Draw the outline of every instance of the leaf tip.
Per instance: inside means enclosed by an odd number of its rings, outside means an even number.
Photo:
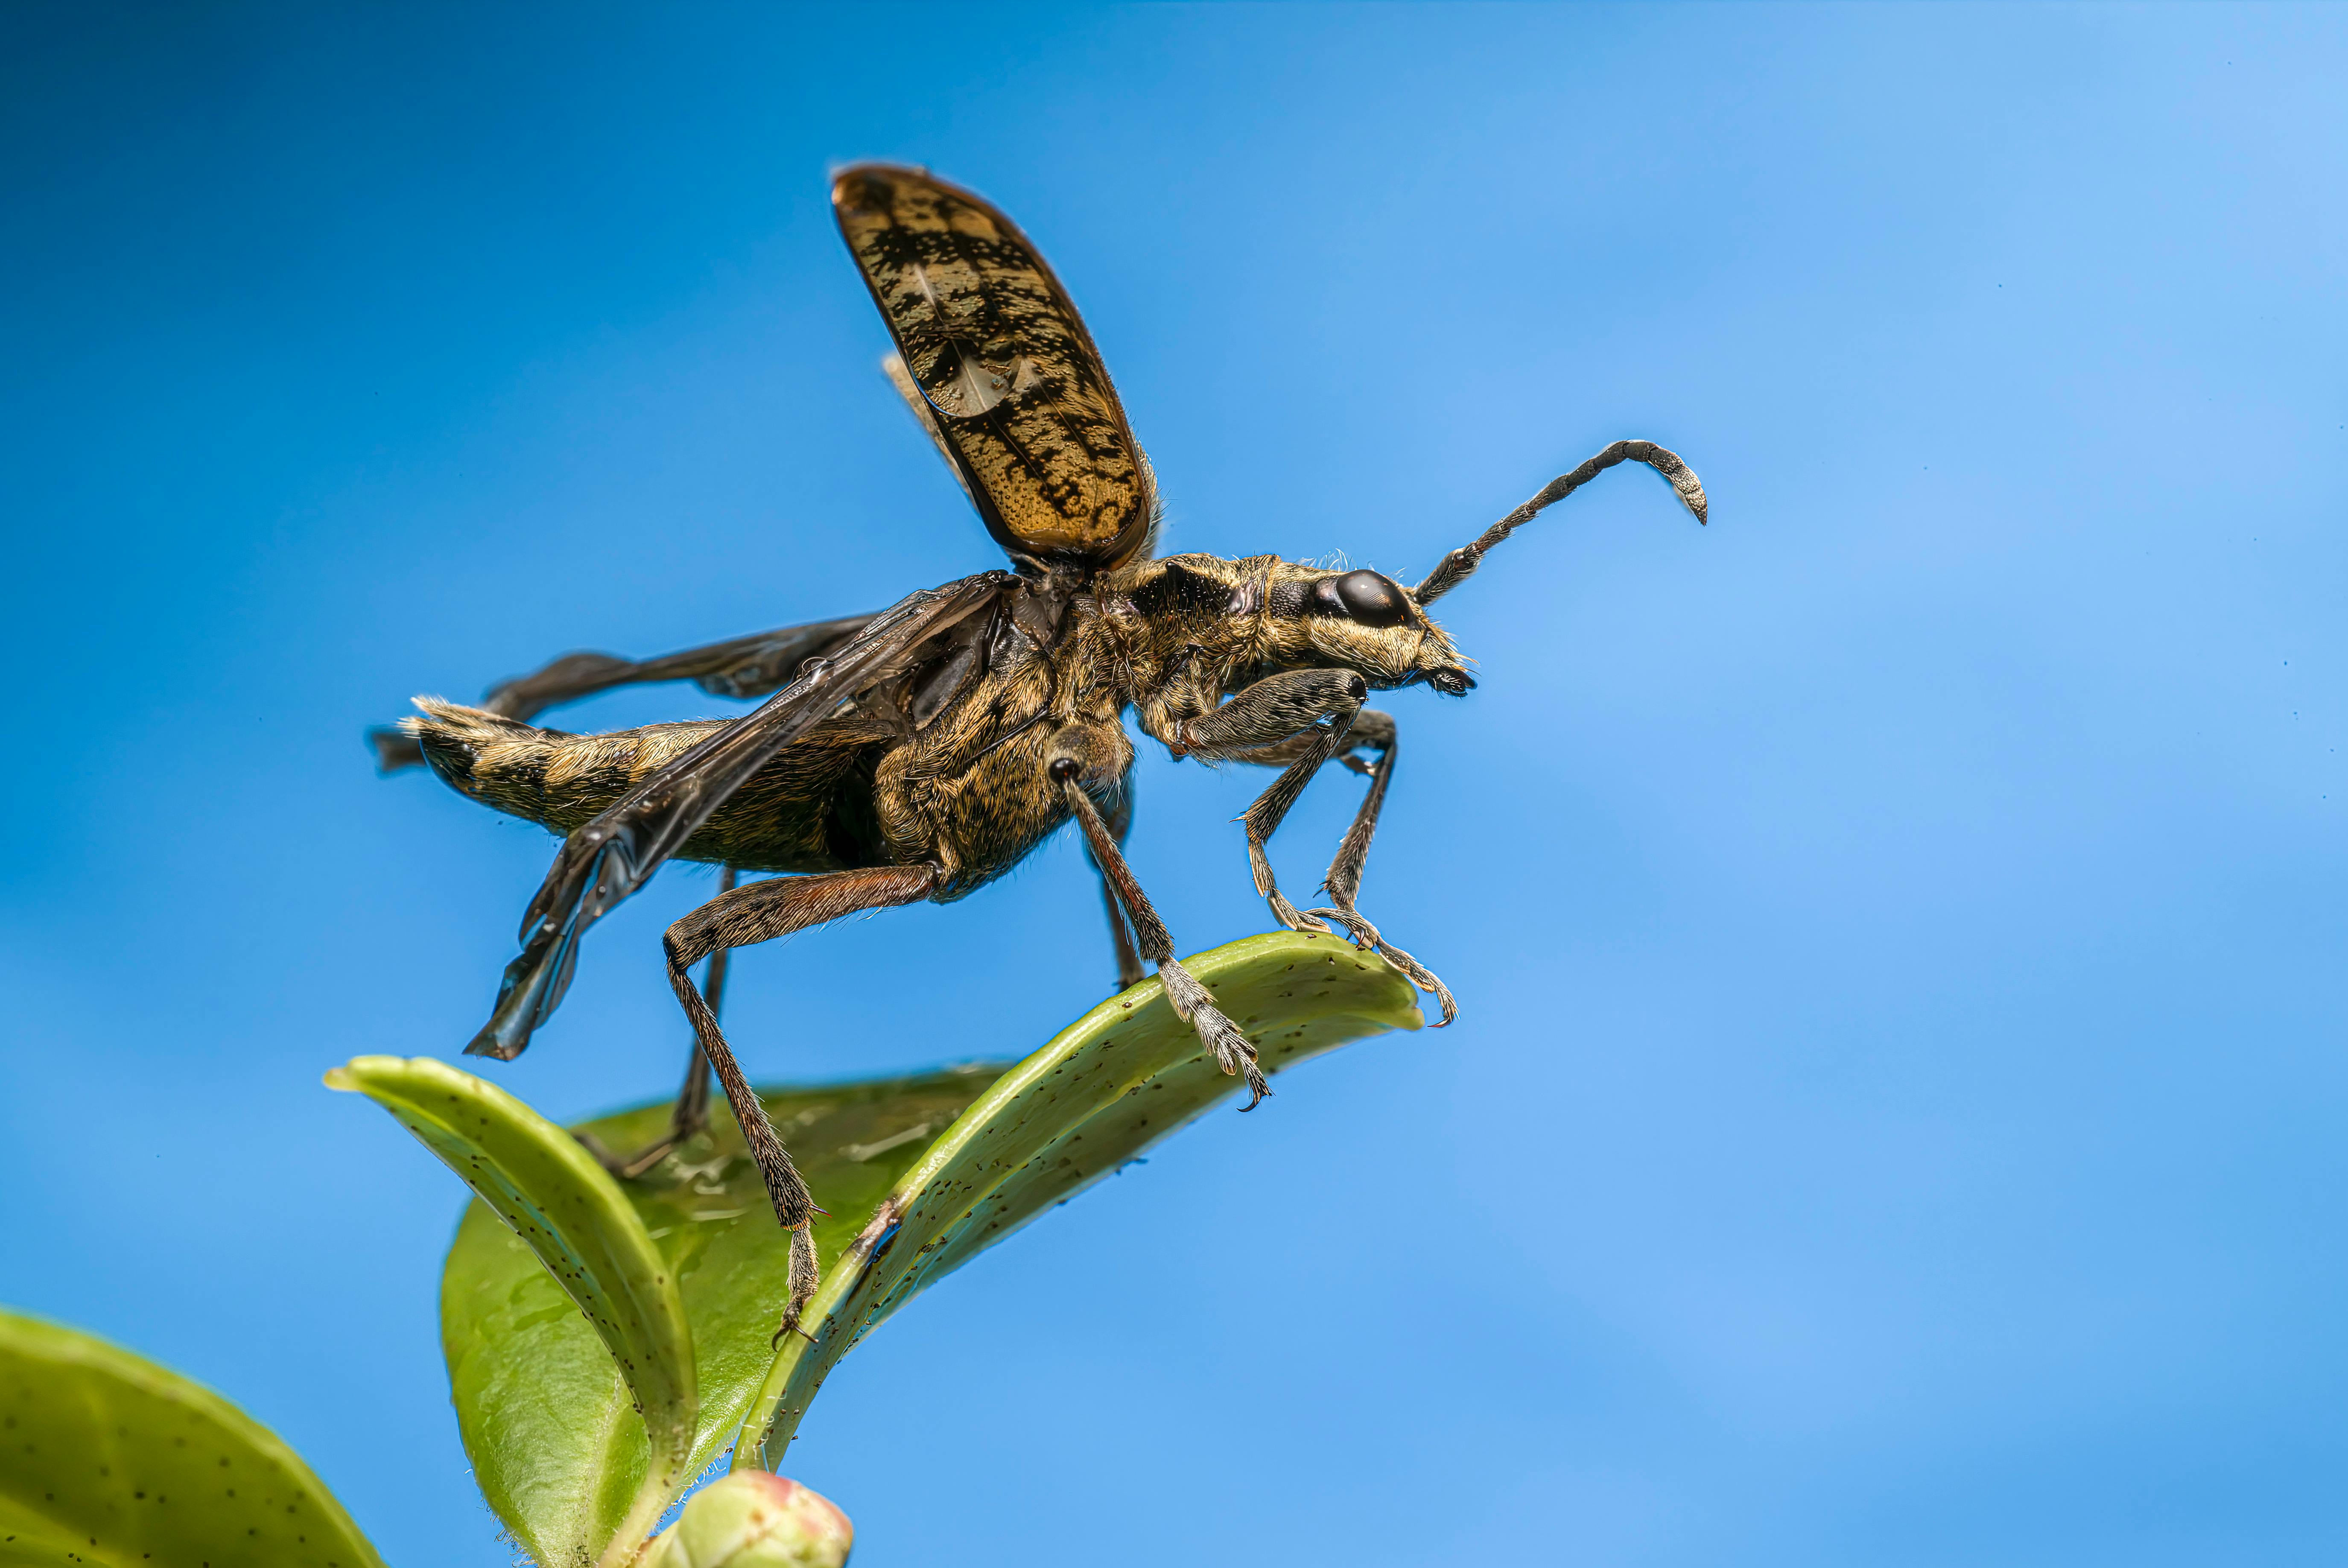
[[[323,1075],[322,1081],[327,1088],[343,1092],[367,1093],[370,1089],[370,1080],[404,1068],[409,1065],[406,1058],[383,1055],[368,1055],[355,1057],[342,1066],[331,1069]]]

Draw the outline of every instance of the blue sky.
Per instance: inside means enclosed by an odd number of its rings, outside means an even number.
[[[991,545],[874,369],[886,339],[829,223],[827,170],[864,156],[926,162],[1014,212],[1084,304],[1170,500],[1169,548],[1346,557],[1412,578],[1549,478],[1622,435],[1683,451],[1714,498],[1699,531],[1653,481],[1618,472],[1526,530],[1443,610],[1483,680],[1465,702],[1396,695],[1405,748],[1363,904],[1459,993],[1457,1027],[1366,1044],[1300,1073],[1256,1116],[1220,1115],[939,1288],[846,1364],[792,1464],[858,1521],[863,1568],[914,1563],[2332,1564],[2348,1549],[2343,838],[2346,18],[2332,9],[1294,7],[1111,9],[15,8],[0,16],[0,520],[14,747],[1,896],[0,1302],[88,1326],[221,1387],[309,1455],[396,1564],[505,1563],[458,1451],[436,1345],[434,1281],[461,1194],[385,1117],[316,1081],[355,1053],[456,1055],[481,1017],[551,841],[419,778],[374,779],[358,736],[421,690],[463,696],[573,647],[641,654],[874,605],[992,562]],[[744,954],[728,1025],[758,1078],[833,1078],[1032,1048],[1097,995],[1108,967],[1082,856],[1063,841],[988,892]],[[656,936],[711,884],[677,871],[599,927],[560,1020],[498,1080],[560,1117],[664,1092],[684,1045]],[[1186,951],[1263,928],[1233,817],[1261,777],[1144,758],[1134,861]],[[1290,883],[1313,882],[1359,788],[1333,778],[1291,819],[1274,858]],[[580,727],[716,711],[691,690],[654,687],[569,710]]]

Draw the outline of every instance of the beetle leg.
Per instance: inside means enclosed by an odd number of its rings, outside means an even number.
[[[1184,752],[1206,760],[1243,759],[1286,766],[1281,776],[1250,807],[1242,818],[1255,885],[1282,925],[1292,930],[1327,933],[1326,924],[1300,912],[1280,892],[1264,845],[1320,767],[1341,750],[1368,689],[1360,675],[1344,670],[1309,670],[1273,675],[1245,688],[1204,717],[1182,722],[1176,729]]]
[[[1117,990],[1122,992],[1147,977],[1121,909],[1115,886],[1087,841],[1086,859],[1101,875],[1101,889],[1117,966]],[[1119,849],[1128,835],[1133,815],[1132,779],[1129,772],[1106,820],[1109,833]]]
[[[940,872],[934,865],[918,864],[764,880],[723,893],[672,924],[664,938],[669,979],[695,1032],[697,1046],[714,1069],[763,1179],[778,1220],[791,1235],[790,1294],[778,1334],[799,1331],[799,1316],[819,1281],[810,1222],[820,1211],[744,1075],[720,1029],[710,1000],[694,987],[687,972],[694,964],[733,948],[764,942],[856,913],[922,901],[934,889]]]
[[[1360,878],[1387,787],[1396,745],[1396,729],[1391,716],[1360,707],[1367,685],[1352,671],[1302,671],[1271,676],[1241,691],[1205,718],[1183,723],[1178,732],[1190,754],[1283,768],[1282,773],[1243,815],[1255,884],[1282,924],[1292,929],[1327,931],[1330,919],[1343,925],[1357,946],[1375,950],[1422,989],[1438,998],[1442,1026],[1456,1018],[1456,1004],[1441,980],[1412,955],[1391,944],[1354,908]],[[1334,907],[1299,912],[1277,889],[1265,845],[1312,777],[1334,756],[1371,779],[1370,789],[1330,868],[1324,885]],[[1375,749],[1379,760],[1365,766],[1352,754],[1358,748]]]
[[[1051,768],[1076,815],[1091,852],[1131,922],[1139,957],[1156,965],[1170,1006],[1194,1030],[1226,1074],[1244,1076],[1251,1092],[1250,1110],[1272,1091],[1256,1062],[1256,1050],[1234,1023],[1217,1007],[1208,989],[1175,959],[1170,935],[1131,872],[1110,830],[1077,779],[1082,766],[1072,758],[1054,763]]]
[[[1397,729],[1390,715],[1366,709],[1356,716],[1342,762],[1370,778],[1369,789],[1332,862],[1323,886],[1334,907],[1309,910],[1308,915],[1334,920],[1344,925],[1356,945],[1373,948],[1424,991],[1437,997],[1442,1015],[1435,1026],[1446,1026],[1457,1017],[1457,1005],[1444,982],[1412,955],[1391,944],[1354,908],[1362,874],[1397,752]],[[1365,765],[1353,754],[1355,748],[1374,749],[1379,754],[1375,763]]]
[[[666,1133],[630,1156],[614,1153],[591,1133],[580,1132],[573,1135],[613,1174],[624,1180],[637,1179],[658,1164],[669,1152],[705,1130],[707,1125],[711,1079],[707,1056],[696,1036],[689,1050],[687,1066]],[[713,1018],[720,1016],[731,949],[720,948],[708,957],[701,987],[702,996]],[[727,864],[720,876],[720,895],[732,892],[737,884],[736,868]]]

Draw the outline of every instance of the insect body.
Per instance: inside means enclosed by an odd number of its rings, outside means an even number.
[[[495,690],[480,708],[419,697],[422,716],[374,736],[386,769],[420,760],[465,795],[567,835],[525,921],[493,1015],[468,1050],[510,1059],[561,998],[585,928],[675,857],[726,866],[726,891],[674,924],[664,938],[669,975],[697,1040],[669,1135],[648,1150],[606,1161],[625,1175],[643,1171],[706,1119],[705,1057],[727,1096],[794,1247],[789,1328],[815,1284],[811,1197],[727,1048],[715,1009],[726,952],[862,910],[962,898],[1007,871],[1073,818],[1101,875],[1121,985],[1156,968],[1170,1002],[1224,1069],[1266,1092],[1248,1039],[1174,957],[1170,938],[1122,857],[1133,751],[1125,716],[1177,756],[1263,764],[1282,771],[1242,818],[1255,883],[1284,927],[1344,933],[1382,954],[1455,1016],[1444,985],[1356,909],[1362,870],[1395,760],[1394,720],[1363,706],[1370,692],[1423,684],[1452,696],[1473,686],[1464,658],[1425,610],[1515,528],[1607,467],[1634,459],[1661,471],[1702,521],[1703,489],[1676,456],[1646,441],[1618,441],[1447,557],[1414,589],[1370,571],[1329,571],[1260,556],[1151,555],[1159,512],[1154,480],[1080,316],[1026,239],[985,201],[918,170],[868,165],[839,175],[832,197],[842,232],[899,348],[891,373],[1013,565],[914,593],[881,614],[786,629],[641,663],[579,653]],[[1327,906],[1300,911],[1276,886],[1264,845],[1308,781],[1333,759],[1369,777],[1366,795],[1326,875]],[[724,696],[772,696],[750,715],[583,737],[532,726],[542,708],[622,683],[681,678]],[[736,870],[791,873],[735,887]],[[697,992],[688,971],[706,957],[712,973]]]

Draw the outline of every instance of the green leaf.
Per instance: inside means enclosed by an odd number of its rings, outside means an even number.
[[[494,1464],[500,1491],[547,1517],[529,1533],[502,1503],[499,1511],[544,1564],[576,1561],[550,1553],[556,1541],[580,1541],[592,1531],[559,1528],[569,1501],[596,1491],[624,1499],[633,1492],[646,1456],[611,1357],[529,1249],[480,1202],[469,1207],[445,1264],[442,1292],[443,1337],[461,1430],[488,1491]],[[788,1290],[788,1246],[736,1126],[720,1098],[709,1131],[623,1190],[679,1288],[691,1331],[702,1412],[684,1473],[696,1475],[730,1443],[773,1358],[771,1336]],[[902,1172],[1004,1069],[1000,1062],[864,1083],[762,1093],[763,1101],[819,1202],[833,1212],[814,1226],[820,1256],[839,1256]],[[642,1148],[668,1127],[665,1100],[584,1124],[611,1149]]]
[[[838,1360],[915,1295],[1052,1206],[1110,1173],[1238,1089],[1240,1081],[1222,1074],[1151,980],[1102,1004],[999,1079],[905,1172],[845,1254],[828,1269],[808,1314],[812,1337],[787,1336],[737,1439],[733,1467],[775,1470],[818,1387]],[[1245,939],[1184,962],[1251,1037],[1269,1075],[1354,1039],[1421,1024],[1414,988],[1395,969],[1338,937],[1286,932]]]
[[[383,1568],[379,1558],[330,1492],[285,1444],[225,1399],[190,1380],[88,1335],[0,1311],[0,1564],[91,1563],[122,1568]]]
[[[676,1278],[614,1180],[570,1136],[502,1089],[433,1059],[367,1057],[325,1075],[329,1087],[365,1094],[381,1104],[463,1180],[551,1275],[606,1352],[601,1377],[606,1387],[623,1379],[634,1416],[616,1412],[570,1446],[551,1448],[498,1430],[464,1426],[467,1448],[486,1498],[526,1549],[548,1566],[626,1562],[694,1473],[688,1463],[698,1404],[691,1344]],[[524,1401],[561,1398],[566,1387],[536,1367],[484,1365],[468,1368],[468,1381],[485,1381]],[[556,1295],[541,1309],[574,1323],[577,1315]]]
[[[1000,1063],[860,1083],[760,1092],[762,1099],[827,1214],[814,1227],[819,1256],[831,1266],[812,1323],[871,1250],[870,1215],[887,1201],[905,1209],[932,1179],[917,1172],[952,1167],[946,1180],[975,1181],[970,1109],[983,1099],[1004,1108],[990,1124],[1053,1144],[1055,1163],[1044,1179],[1004,1189],[980,1223],[945,1226],[960,1248],[921,1274],[924,1284],[1235,1090],[1166,1006],[1154,980],[1103,1005],[1006,1077]],[[541,1564],[566,1568],[633,1548],[615,1533],[630,1501],[647,1495],[645,1441],[631,1416],[629,1389],[594,1332],[527,1243],[479,1202],[464,1217],[443,1274],[442,1332],[463,1439],[491,1505]],[[681,1473],[693,1476],[733,1442],[779,1371],[770,1336],[788,1292],[788,1247],[736,1127],[720,1099],[710,1130],[637,1181],[613,1185],[677,1288],[689,1326],[700,1413]],[[1272,1071],[1354,1037],[1419,1023],[1411,987],[1389,968],[1334,938],[1284,934],[1251,939],[1189,962],[1258,1042]],[[615,1150],[643,1147],[666,1129],[665,1100],[602,1119],[582,1127]],[[1104,1109],[1130,1088],[1148,1106]],[[581,1150],[576,1156],[603,1183],[611,1181]],[[846,1346],[827,1347],[816,1378]],[[1061,1161],[1063,1143],[1084,1152]],[[448,1079],[479,1083],[446,1067]]]

